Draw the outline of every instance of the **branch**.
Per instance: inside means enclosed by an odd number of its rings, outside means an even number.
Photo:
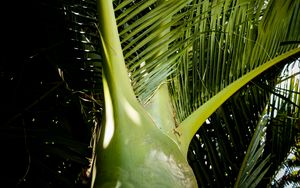
[[[181,123],[177,129],[181,136],[179,137],[180,143],[180,149],[185,156],[187,156],[188,147],[192,139],[198,130],[206,120],[208,118],[228,99],[236,92],[244,86],[250,81],[252,80],[268,69],[277,64],[283,61],[300,54],[300,48],[296,48],[285,53],[267,62],[251,71],[235,81],[229,85],[201,106],[189,116]]]

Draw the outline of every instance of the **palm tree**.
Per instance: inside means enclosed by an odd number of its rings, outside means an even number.
[[[265,186],[270,185],[285,158],[296,141],[295,137],[299,131],[298,125],[299,113],[299,71],[290,72],[292,66],[296,67],[300,52],[299,45],[299,1],[230,0],[97,0],[80,1],[72,1],[66,0],[42,4],[46,14],[52,9],[51,18],[63,19],[67,32],[53,29],[48,32],[57,37],[49,37],[47,48],[34,49],[35,55],[27,55],[27,62],[47,62],[48,68],[24,65],[21,72],[32,72],[33,77],[22,82],[22,73],[16,86],[28,88],[32,82],[42,88],[35,94],[24,92],[31,100],[22,100],[20,107],[22,113],[17,113],[4,120],[3,132],[13,132],[18,139],[25,157],[24,167],[17,174],[18,185],[45,187],[54,186],[75,187],[74,180],[78,183],[78,169],[83,168],[83,174],[88,173],[86,157],[91,157],[88,149],[89,139],[92,138],[94,156],[92,162],[91,186],[96,187],[243,187]],[[37,81],[37,70],[50,73],[46,80]],[[25,183],[44,173],[35,183]],[[3,134],[4,141],[11,140],[11,134]],[[25,90],[16,88],[15,93]],[[53,22],[49,28],[59,24]],[[30,87],[30,91],[35,91],[36,87]]]
[[[279,137],[284,138],[286,146],[291,146],[293,142],[292,126],[298,118],[298,97],[280,94],[273,89],[283,67],[283,62],[299,56],[298,41],[299,1],[200,1],[196,0],[182,1],[161,0],[145,1],[104,1],[98,0],[99,31],[103,58],[103,83],[105,103],[105,115],[102,124],[102,130],[96,148],[96,156],[93,168],[92,186],[97,187],[130,186],[197,187],[195,175],[199,185],[220,186],[225,182],[227,186],[254,186],[260,183],[266,184],[270,180],[270,176],[283,157],[275,155],[283,146],[281,142],[275,143]],[[281,117],[274,115],[274,110],[286,109],[288,105],[292,111]],[[293,83],[287,88],[278,89],[298,94],[298,84]],[[281,105],[268,102],[272,93],[281,98],[275,101]],[[288,126],[288,131],[273,130],[278,126]],[[194,175],[188,163],[188,152],[191,165],[195,171]],[[281,154],[286,155],[285,149]]]

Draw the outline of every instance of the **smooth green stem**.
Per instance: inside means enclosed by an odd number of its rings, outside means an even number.
[[[173,108],[171,100],[169,93],[167,84],[161,84],[153,96],[150,100],[145,106],[146,111],[149,113],[158,128],[170,138],[178,145],[178,141],[176,136],[174,132],[174,130],[176,127],[176,122]]]
[[[101,13],[99,17],[100,28],[100,34],[102,46],[105,62],[103,66],[104,71],[103,72],[106,76],[108,82],[110,83],[109,87],[113,92],[111,93],[120,93],[127,98],[130,98],[130,101],[135,100],[135,95],[131,86],[130,80],[128,76],[127,69],[125,65],[125,61],[123,56],[123,52],[122,50],[117,26],[112,2],[111,0],[98,0],[98,11]]]
[[[271,67],[279,63],[288,58],[296,55],[300,53],[300,48],[296,48],[285,53],[267,62],[248,73],[243,76],[232,83],[225,88],[200,107],[181,123],[177,129],[180,134],[179,141],[180,139],[180,149],[183,154],[187,157],[188,148],[191,141],[194,136],[198,130],[206,120],[228,99],[236,92],[250,81]]]
[[[143,106],[138,102],[133,91],[127,72],[119,38],[112,2],[108,0],[98,0],[98,5],[101,43],[105,62],[103,65],[103,85],[105,101],[105,115],[102,122],[100,137],[96,145],[92,176],[91,186],[95,188],[104,187],[197,187],[197,182],[191,168],[175,143],[161,131],[157,127]]]

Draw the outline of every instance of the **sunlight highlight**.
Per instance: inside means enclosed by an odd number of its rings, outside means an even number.
[[[105,75],[103,77],[103,85],[105,100],[105,121],[104,134],[103,147],[104,149],[107,148],[112,139],[115,129],[114,119],[113,114],[113,107],[112,100],[110,94],[109,88],[107,83]]]
[[[112,106],[110,105],[106,105],[106,115],[105,113],[106,119],[105,131],[104,135],[103,146],[104,149],[108,147],[109,144],[112,139],[115,129],[114,124],[113,113]]]
[[[124,103],[125,107],[125,111],[130,119],[137,125],[141,125],[141,119],[139,114],[126,99]]]

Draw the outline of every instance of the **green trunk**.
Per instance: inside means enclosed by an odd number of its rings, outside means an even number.
[[[103,79],[105,100],[105,115],[103,122],[100,138],[97,145],[96,152],[96,157],[93,169],[92,187],[172,187],[198,187],[192,170],[183,156],[175,142],[159,130],[145,110],[136,99],[129,80],[123,57],[117,30],[112,3],[110,0],[98,0],[98,6],[102,47],[105,60],[103,67],[104,71]]]

